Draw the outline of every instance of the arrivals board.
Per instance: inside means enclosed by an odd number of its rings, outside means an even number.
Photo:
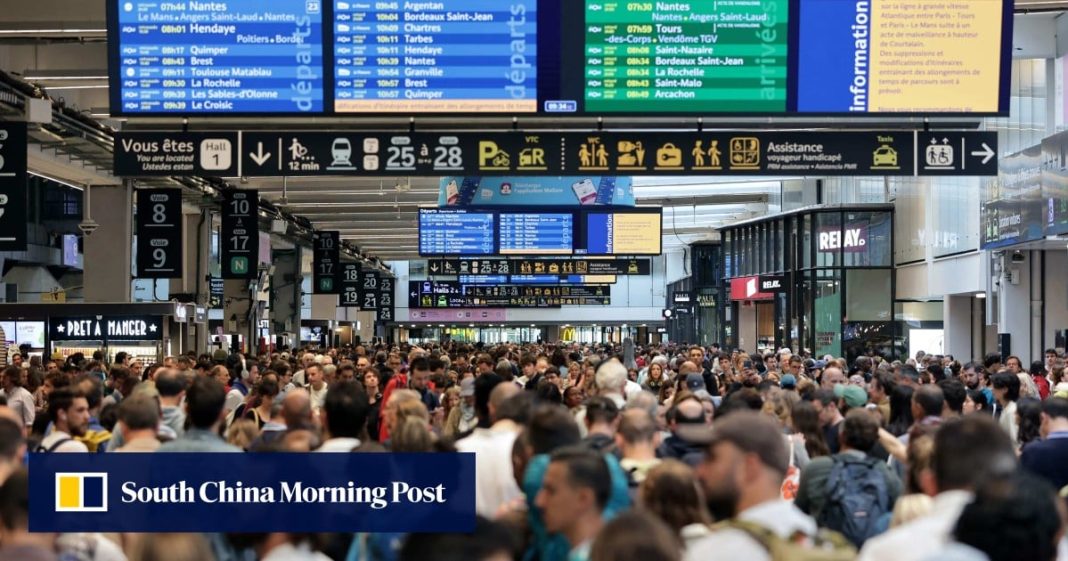
[[[1013,13],[1013,0],[670,0],[666,1],[564,0],[275,0],[267,3],[257,0],[107,0],[112,111],[115,116],[220,114],[333,115],[616,115],[1008,115]]]
[[[111,106],[114,113],[123,115],[241,113],[320,113],[324,111],[323,17],[321,0],[170,0],[109,0],[109,47],[111,51]]]
[[[419,251],[421,255],[493,255],[495,247],[495,216],[489,212],[471,212],[459,210],[431,209],[419,209]]]
[[[787,108],[789,0],[656,2],[587,0],[585,18],[585,109],[592,113],[705,113],[710,106],[723,113],[785,113]]]

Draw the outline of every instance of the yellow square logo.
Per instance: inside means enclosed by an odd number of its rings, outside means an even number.
[[[107,512],[107,473],[55,473],[55,512]]]

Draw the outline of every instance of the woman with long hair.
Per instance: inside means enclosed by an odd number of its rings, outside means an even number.
[[[640,510],[650,513],[665,523],[674,533],[682,543],[688,545],[709,534],[713,520],[707,510],[702,490],[694,470],[682,462],[672,459],[667,459],[650,469],[638,490],[637,502]]]
[[[819,414],[811,402],[801,401],[794,405],[791,411],[791,421],[794,431],[804,437],[805,448],[810,458],[813,458],[830,455],[830,451],[823,432],[819,425]]]
[[[890,399],[890,403],[891,409],[890,420],[885,429],[896,437],[906,434],[914,422],[912,414],[912,396],[915,391],[911,387],[900,384],[891,392]]]
[[[1022,398],[1018,401],[1017,410],[1017,417],[1019,450],[1021,451],[1030,443],[1041,439],[1040,429],[1041,425],[1042,404],[1040,400],[1029,398]]]
[[[669,383],[666,375],[665,375],[663,366],[657,362],[653,362],[649,367],[642,388],[653,393],[659,393],[660,389],[665,383]]]

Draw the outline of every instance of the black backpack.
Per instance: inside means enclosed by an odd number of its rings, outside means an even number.
[[[816,519],[819,526],[841,533],[859,549],[866,540],[884,530],[892,509],[887,481],[883,471],[878,469],[879,460],[867,457],[836,456],[825,487],[826,502]]]

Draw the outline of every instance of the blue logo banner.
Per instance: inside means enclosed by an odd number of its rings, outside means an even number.
[[[475,521],[475,456],[471,454],[366,454],[355,453],[179,454],[158,453],[142,454],[113,453],[109,454],[31,454],[29,463],[30,485],[30,532],[473,532]]]
[[[589,205],[636,206],[632,177],[578,177],[443,177],[440,182],[439,207],[534,206],[585,206]]]

